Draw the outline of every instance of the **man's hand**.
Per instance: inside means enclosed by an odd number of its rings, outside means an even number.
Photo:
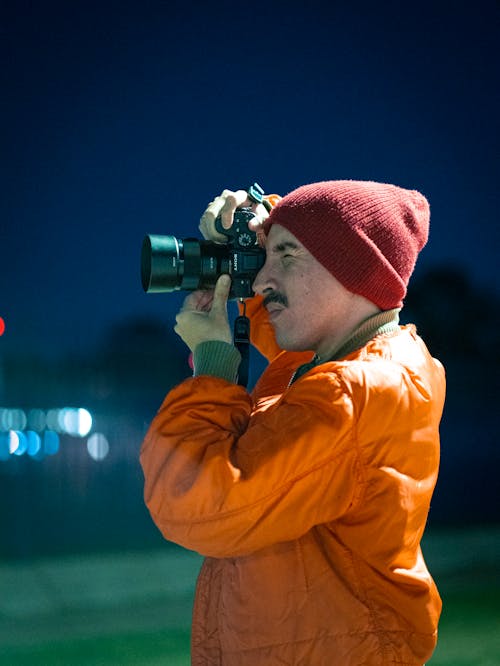
[[[197,291],[190,294],[186,297],[182,308],[176,317],[176,325],[173,330],[179,335],[193,353],[198,344],[213,340],[222,341],[232,344],[232,337],[227,314],[227,301],[230,289],[231,281],[229,275],[221,275],[216,284],[214,291]]]
[[[234,192],[226,189],[208,205],[200,220],[199,228],[201,233],[205,239],[220,242],[227,242],[227,238],[215,230],[215,221],[217,217],[221,217],[222,225],[225,229],[229,229],[233,225],[234,214],[237,208],[242,207],[250,207],[254,212],[256,217],[249,223],[249,227],[256,232],[260,230],[262,223],[268,216],[268,212],[264,205],[256,203],[250,200],[245,190],[238,190]]]

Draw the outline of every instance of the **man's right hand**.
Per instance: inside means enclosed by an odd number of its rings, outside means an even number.
[[[185,299],[182,307],[176,317],[176,325],[173,329],[181,338],[193,353],[199,344],[209,341],[221,341],[232,344],[232,335],[228,320],[227,307],[227,301],[231,284],[230,276],[224,274],[219,277],[213,291],[193,291]]]
[[[225,189],[220,195],[214,198],[212,202],[208,205],[200,220],[199,229],[205,239],[221,243],[227,242],[227,237],[216,231],[215,225],[215,221],[220,215],[223,228],[228,229],[232,226],[236,209],[240,207],[250,207],[255,214],[255,218],[250,222],[249,227],[257,233],[260,229],[264,220],[268,217],[268,212],[264,205],[253,202],[248,196],[248,193],[244,190],[233,191]]]

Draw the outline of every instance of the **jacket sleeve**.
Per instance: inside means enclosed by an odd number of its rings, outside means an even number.
[[[361,471],[353,429],[353,403],[334,374],[324,373],[298,381],[276,405],[250,418],[252,407],[250,396],[244,389],[217,378],[204,376],[187,380],[169,394],[147,433],[141,452],[141,461],[145,477],[145,500],[153,519],[166,538],[207,556],[222,557],[244,555],[269,545],[299,537],[315,525],[331,521],[344,513],[357,501],[361,486]]]

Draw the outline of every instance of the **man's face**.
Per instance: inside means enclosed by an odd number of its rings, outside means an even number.
[[[349,332],[346,328],[354,295],[342,286],[313,256],[297,239],[294,235],[278,224],[274,224],[271,228],[266,242],[266,262],[256,277],[253,287],[256,292],[264,297],[264,303],[275,331],[277,342],[281,348],[291,351],[315,350],[321,357],[327,358],[329,350]]]

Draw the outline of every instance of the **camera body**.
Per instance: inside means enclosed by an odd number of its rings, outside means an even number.
[[[217,231],[227,237],[227,243],[219,243],[191,238],[181,239],[171,236],[148,235],[143,240],[141,256],[141,280],[144,291],[148,293],[167,293],[179,290],[193,291],[200,289],[213,289],[219,276],[227,272],[231,277],[232,281],[229,299],[244,299],[253,296],[252,284],[265,260],[265,250],[259,246],[256,233],[249,229],[248,223],[255,216],[251,208],[241,208],[236,210],[232,227],[228,229],[223,228],[219,217],[215,223]]]

